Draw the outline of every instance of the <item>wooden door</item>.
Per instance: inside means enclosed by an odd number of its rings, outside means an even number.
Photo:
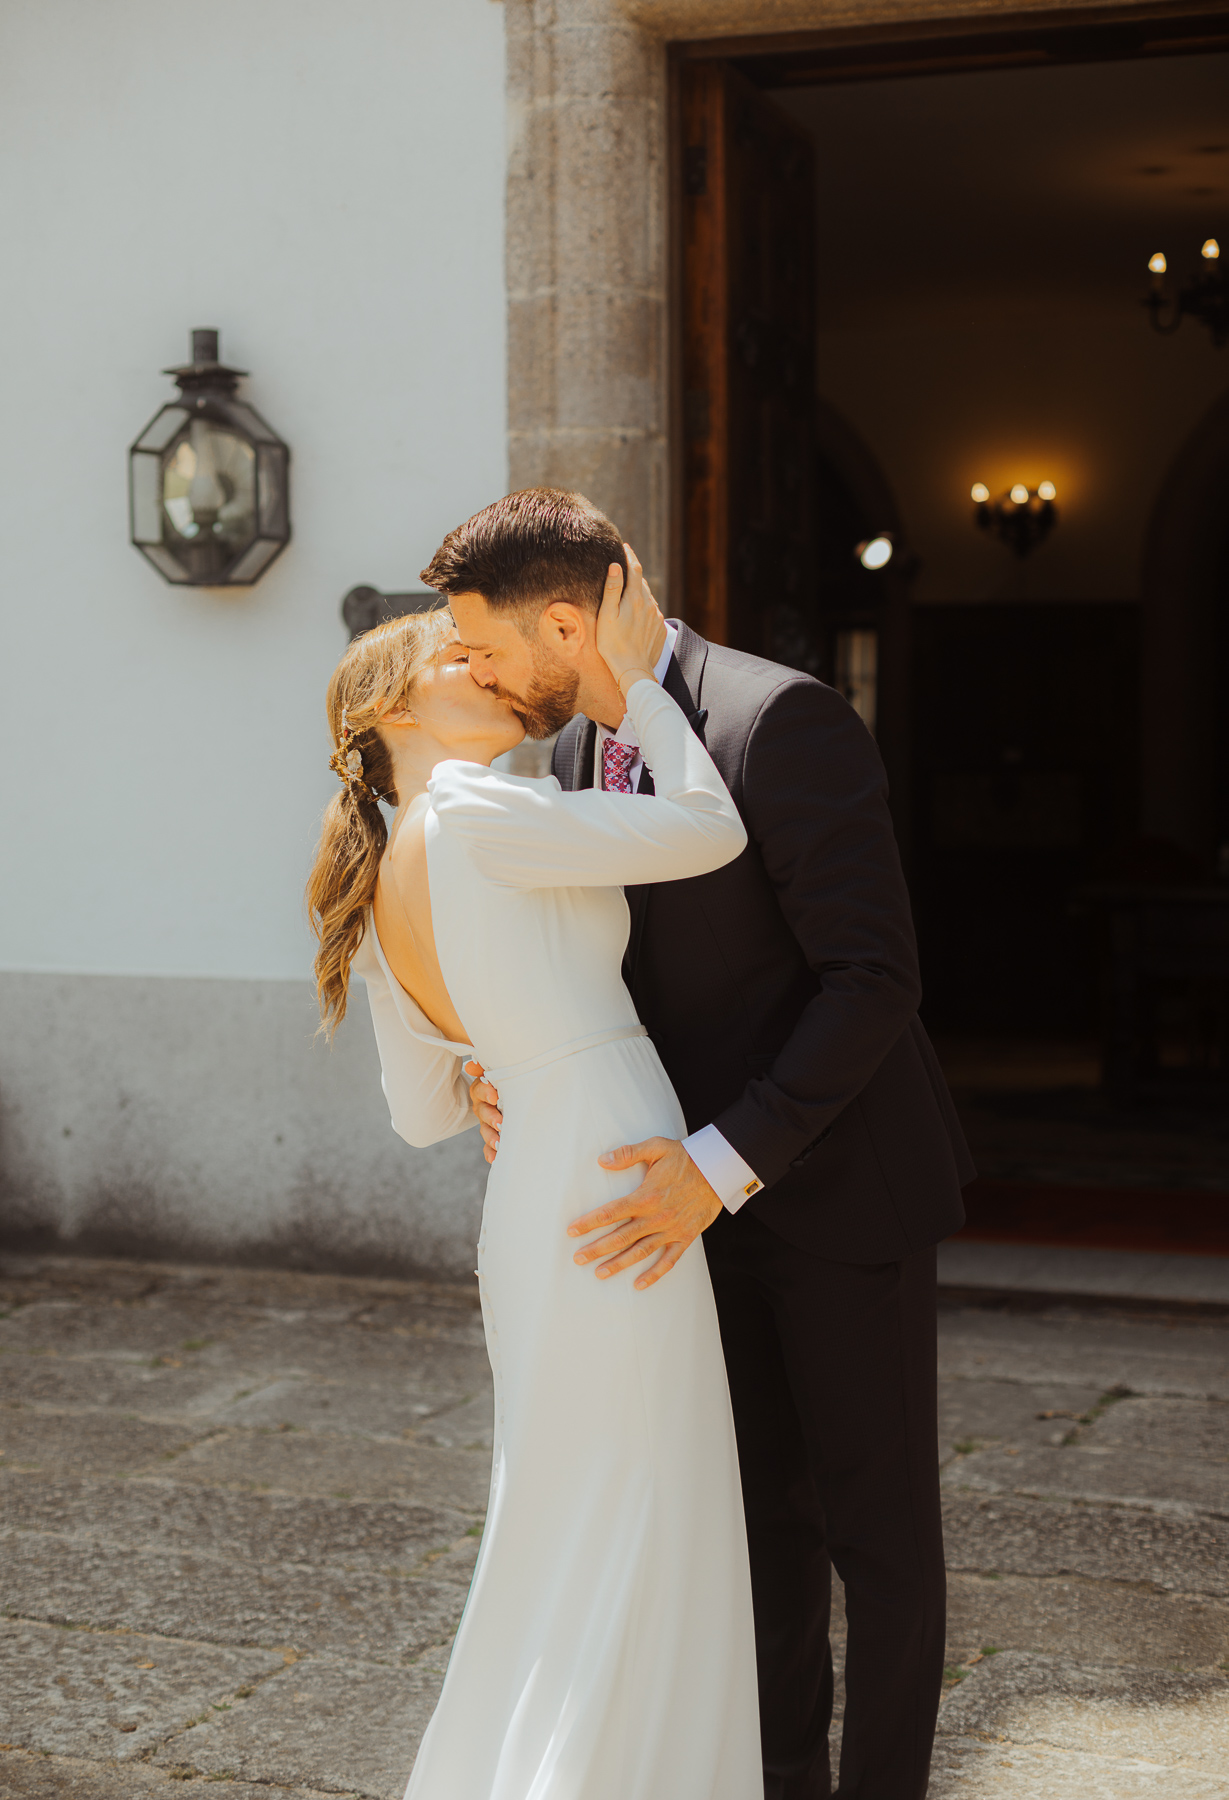
[[[695,61],[681,68],[682,181],[684,577],[686,616],[698,631],[716,641],[806,667],[811,641],[817,637],[814,525],[815,415],[815,180],[813,144],[789,117],[727,64]]]

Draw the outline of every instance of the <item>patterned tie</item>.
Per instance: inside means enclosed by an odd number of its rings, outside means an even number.
[[[603,763],[603,782],[605,790],[629,794],[633,792],[630,777],[631,767],[640,754],[638,746],[619,741],[614,738],[607,738],[603,745],[602,757]]]

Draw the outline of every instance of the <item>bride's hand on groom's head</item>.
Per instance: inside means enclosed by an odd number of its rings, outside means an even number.
[[[665,621],[643,576],[643,570],[631,547],[624,544],[628,567],[626,587],[619,564],[612,563],[609,568],[596,626],[596,647],[617,682],[634,671],[643,671],[651,676],[665,642]]]
[[[484,1145],[484,1153],[487,1163],[493,1163],[499,1147],[499,1137],[502,1124],[502,1113],[499,1108],[499,1097],[496,1088],[485,1080],[485,1071],[475,1060],[464,1064],[465,1073],[474,1078],[470,1090],[470,1104],[477,1118]]]

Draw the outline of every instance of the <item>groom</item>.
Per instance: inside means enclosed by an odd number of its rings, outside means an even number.
[[[753,1583],[766,1800],[820,1800],[832,1791],[827,1748],[834,1688],[829,1626],[831,1565],[843,1579],[847,1622],[846,1699],[837,1793],[844,1800],[923,1800],[944,1662],[945,1581],[937,1469],[935,1244],[962,1224],[961,1187],[974,1173],[941,1073],[917,1014],[920,990],[911,918],[875,744],[854,712],[833,690],[800,673],[705,641],[674,620],[665,626],[656,673],[707,746],[742,815],[750,840],[739,859],[710,875],[627,890],[632,922],[624,977],[681,1101],[691,1135],[627,1146],[604,1160],[612,1168],[647,1165],[644,1182],[629,1198],[574,1222],[573,1236],[616,1227],[575,1254],[604,1278],[630,1267],[639,1286],[660,1279],[702,1230],[719,1314],[738,1440]],[[654,791],[620,693],[595,647],[594,626],[606,581],[641,583],[641,570],[608,520],[579,495],[535,488],[497,501],[447,536],[422,579],[449,597],[474,679],[514,703],[533,737],[559,732],[552,767],[563,787]],[[479,1081],[472,1093],[492,1159],[500,1122],[495,1090]]]

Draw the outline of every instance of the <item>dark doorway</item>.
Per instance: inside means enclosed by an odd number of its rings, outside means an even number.
[[[1133,605],[1016,605],[919,607],[913,621],[914,814],[912,890],[920,940],[925,946],[926,1014],[935,1031],[1093,1038],[1097,1030],[1097,975],[1087,915],[1073,906],[1073,897],[1136,833],[1138,802],[1138,618]]]
[[[817,674],[844,691],[880,739],[915,904],[928,1020],[967,1095],[1025,1093],[1034,1120],[1050,1089],[1107,1121],[1113,1096],[1098,1094],[1107,924],[1086,898],[1091,883],[1229,880],[1225,707],[1218,705],[1229,609],[1206,598],[1225,578],[1224,534],[1199,537],[1199,601],[1186,606],[1190,500],[1161,508],[1162,493],[1213,494],[1225,466],[1221,433],[1197,430],[1229,388],[1229,358],[1193,320],[1168,339],[1152,333],[1141,304],[1155,250],[1186,280],[1206,236],[1229,237],[1229,18],[1162,7],[1151,16],[1021,19],[680,47],[676,60],[678,571],[689,617],[708,634]],[[1057,483],[1058,526],[1024,559],[976,527],[971,489]],[[892,561],[875,571],[859,564],[858,548],[876,532],[893,538]],[[1072,1173],[1073,1137],[1047,1137],[1044,1166]],[[800,405],[799,371],[813,370],[813,410]],[[1113,1178],[1134,1179],[1134,1148]]]

